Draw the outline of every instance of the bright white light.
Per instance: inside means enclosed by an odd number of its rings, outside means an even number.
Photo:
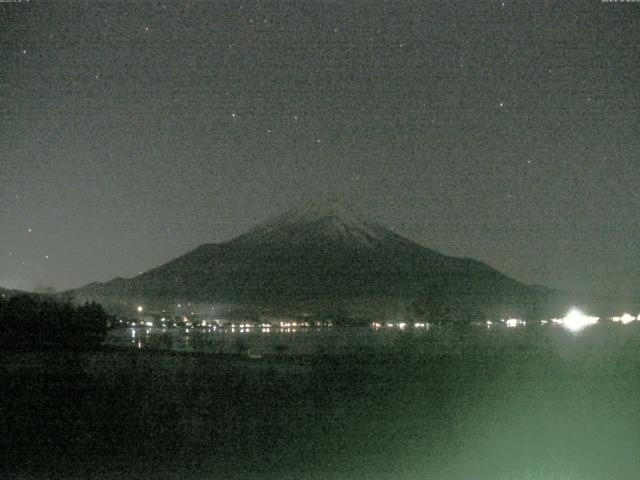
[[[590,325],[597,323],[599,319],[598,317],[593,317],[585,315],[577,309],[572,309],[564,318],[562,321],[564,327],[573,332],[577,332]]]
[[[137,309],[138,312],[142,312],[143,311],[143,307],[142,306],[138,306]]]
[[[623,324],[627,324],[635,320],[635,317],[627,313],[625,313],[620,317],[620,320]]]
[[[627,313],[626,313],[621,316],[615,316],[610,319],[614,322],[617,322],[625,324],[627,324],[637,319],[633,316]]]
[[[503,320],[508,328],[514,328],[520,325],[524,325],[527,323],[524,321],[519,319],[513,318],[509,318],[511,319]]]

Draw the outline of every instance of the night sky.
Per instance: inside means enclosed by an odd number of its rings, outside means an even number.
[[[619,295],[640,293],[640,3],[592,0],[532,2],[353,1],[159,2],[23,2],[0,3],[0,287],[31,289],[39,285],[63,289],[145,271],[205,243],[227,241],[261,221],[310,200],[335,199],[415,241],[446,254],[476,258],[521,281],[572,290]]]

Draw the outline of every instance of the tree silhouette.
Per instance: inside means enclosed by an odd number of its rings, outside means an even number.
[[[18,295],[7,299],[0,299],[0,345],[5,348],[68,348],[75,349],[94,348],[102,343],[107,331],[107,325],[110,319],[101,305],[94,303],[89,303],[79,306],[72,304],[69,300],[63,301],[57,300],[50,297],[41,297],[34,295]]]

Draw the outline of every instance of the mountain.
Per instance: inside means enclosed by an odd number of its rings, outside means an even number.
[[[230,241],[218,244],[205,244],[170,262],[130,279],[118,278],[106,283],[94,283],[73,292],[76,297],[103,300],[160,301],[170,303],[177,301],[244,304],[268,308],[302,309],[315,311],[343,309],[361,316],[371,316],[381,309],[402,309],[412,315],[422,317],[483,319],[487,316],[512,315],[534,316],[542,314],[545,302],[555,294],[552,290],[525,285],[473,259],[447,256],[419,245],[368,219],[331,204],[295,209],[259,225]]]

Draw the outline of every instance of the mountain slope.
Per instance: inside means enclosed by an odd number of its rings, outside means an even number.
[[[0,297],[7,299],[14,296],[21,295],[33,295],[31,292],[27,292],[18,290],[2,288],[0,286]]]

